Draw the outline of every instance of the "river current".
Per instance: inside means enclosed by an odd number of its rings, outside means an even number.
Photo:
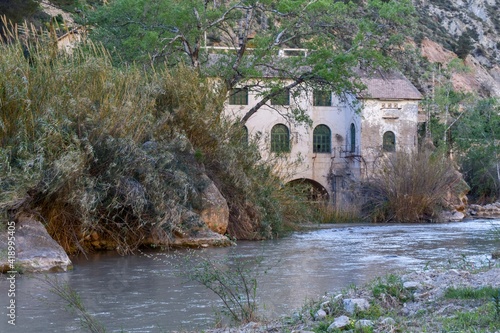
[[[226,248],[210,248],[193,251],[150,251],[132,256],[120,256],[114,253],[101,253],[73,258],[74,270],[64,273],[31,276],[26,274],[16,278],[16,326],[8,325],[7,308],[9,284],[5,277],[0,280],[0,332],[83,332],[78,316],[65,309],[64,302],[49,291],[46,279],[57,280],[61,283],[66,283],[79,293],[88,310],[111,332],[165,332],[185,330],[199,330],[214,326],[215,314],[222,304],[210,291],[196,283],[187,281],[180,272],[189,269],[192,264],[186,257],[197,256],[224,259],[231,261],[259,258],[261,262],[249,268],[259,273],[257,295],[261,314],[269,318],[275,318],[292,312],[303,305],[307,299],[315,299],[326,293],[333,293],[354,284],[359,285],[391,272],[438,267],[455,267],[487,264],[499,242],[493,230],[500,230],[500,220],[476,220],[456,223],[436,224],[332,225],[327,228],[298,232],[282,239],[254,242],[239,241],[237,246]]]

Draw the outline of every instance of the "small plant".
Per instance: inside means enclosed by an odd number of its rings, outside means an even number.
[[[451,287],[445,290],[444,298],[455,299],[487,299],[491,297],[495,297],[498,290],[489,286],[475,289],[471,287],[457,288]]]
[[[400,277],[394,274],[390,274],[384,278],[378,278],[374,284],[372,288],[372,292],[374,297],[380,300],[388,306],[394,306],[411,298],[411,293],[403,287],[403,283]]]
[[[493,303],[495,312],[495,318],[498,320],[500,320],[500,288],[498,288],[496,294],[493,295],[492,298]]]
[[[259,258],[246,260],[237,256],[232,262],[227,259],[223,260],[218,260],[198,257],[199,262],[195,263],[192,270],[182,274],[190,280],[198,282],[216,294],[223,303],[224,307],[221,313],[227,316],[235,323],[246,323],[257,319],[257,278],[260,272],[259,266],[263,260]],[[192,258],[188,260],[196,260]]]
[[[106,331],[105,327],[91,314],[89,313],[80,296],[68,283],[64,283],[60,281],[56,278],[51,279],[47,277],[42,281],[50,287],[49,291],[59,297],[64,301],[65,301],[69,310],[77,314],[80,318],[82,327],[89,332],[94,333],[105,333]]]

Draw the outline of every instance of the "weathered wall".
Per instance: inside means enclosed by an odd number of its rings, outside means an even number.
[[[382,100],[365,100],[362,115],[361,145],[361,149],[365,163],[363,173],[365,175],[369,175],[376,166],[379,159],[389,152],[383,151],[383,139],[384,133],[390,131],[395,134],[395,150],[400,151],[415,152],[417,149],[418,102],[409,100],[388,101]]]

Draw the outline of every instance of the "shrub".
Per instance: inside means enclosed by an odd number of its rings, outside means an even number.
[[[455,194],[464,185],[460,175],[455,170],[452,163],[441,154],[422,151],[414,154],[403,152],[393,153],[382,158],[373,174],[363,185],[363,191],[365,199],[362,211],[375,222],[416,222],[436,219],[440,210],[448,205],[447,198],[451,192]]]
[[[200,209],[202,192],[207,185],[206,173],[218,186],[230,207],[229,233],[236,238],[253,238],[272,237],[284,230],[284,217],[296,221],[307,215],[305,208],[300,215],[296,207],[303,207],[292,192],[280,187],[281,180],[272,172],[274,166],[261,162],[256,145],[243,143],[241,126],[223,117],[224,91],[218,90],[216,85],[199,77],[198,73],[183,67],[147,72],[134,67],[119,69],[112,66],[110,58],[105,50],[88,42],[70,54],[57,52],[51,34],[32,30],[25,26],[19,30],[12,29],[9,39],[0,46],[0,69],[5,75],[0,76],[0,206],[15,213],[23,210],[35,213],[44,221],[50,234],[69,252],[86,250],[86,246],[118,249],[124,253],[133,251],[152,235],[166,242],[176,233],[201,228],[203,223],[194,211]]]
[[[257,320],[257,312],[258,308],[257,299],[257,288],[258,284],[257,279],[261,271],[260,265],[262,261],[262,258],[250,259],[246,259],[236,256],[233,260],[225,259],[218,260],[214,259],[197,257],[188,259],[192,268],[190,271],[180,273],[188,279],[199,283],[216,294],[223,303],[222,313],[227,316],[235,323],[241,324]]]

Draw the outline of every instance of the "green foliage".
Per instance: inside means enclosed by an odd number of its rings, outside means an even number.
[[[439,211],[446,206],[446,196],[448,192],[455,193],[463,191],[466,186],[456,172],[451,161],[441,154],[421,151],[414,154],[403,152],[390,153],[380,159],[370,179],[362,186],[366,200],[363,209],[364,213],[375,222],[389,221],[402,222],[410,222],[427,221],[436,219]]]
[[[352,80],[353,74],[352,69],[362,64],[364,68],[394,65],[388,56],[399,51],[407,29],[412,27],[414,8],[409,0],[388,1],[372,0],[359,2],[358,6],[351,2],[327,1],[214,1],[185,1],[117,0],[86,14],[93,28],[91,38],[103,42],[107,49],[125,64],[136,62],[147,64],[178,64],[183,62],[200,71],[204,76],[219,77],[228,90],[237,86],[243,88],[247,85],[260,94],[261,100],[242,118],[243,123],[264,104],[288,89],[302,89],[308,87],[321,87],[339,93],[359,91],[362,87],[358,80]],[[283,48],[298,48],[307,49],[307,56],[276,57]],[[292,82],[284,82],[278,79],[255,85],[251,80],[256,77],[269,77],[268,72],[279,73],[279,77],[290,78]],[[212,47],[226,47],[226,52]]]
[[[25,19],[34,15],[39,9],[39,1],[35,0],[4,0],[0,2],[0,15],[6,15],[7,19],[15,23],[22,23]],[[6,28],[2,24],[1,28]]]
[[[287,221],[297,221],[308,216],[307,206],[299,215],[300,207],[305,207],[292,190],[280,189],[280,179],[274,175],[272,165],[262,163],[255,143],[242,143],[243,131],[241,126],[223,118],[222,107],[226,95],[186,66],[149,73],[132,66],[120,69],[113,67],[107,52],[91,43],[84,44],[70,55],[58,52],[53,46],[50,34],[27,34],[23,44],[13,36],[11,43],[1,45],[0,68],[4,74],[0,79],[0,189],[0,207],[9,209],[37,211],[46,223],[49,233],[69,252],[85,249],[92,242],[91,235],[97,233],[99,240],[97,248],[117,248],[123,252],[133,251],[152,235],[166,242],[176,233],[199,229],[204,225],[197,214],[202,207],[202,192],[210,182],[209,176],[221,190],[230,207],[229,233],[236,238],[274,237],[285,229]]]
[[[411,298],[411,293],[403,287],[403,283],[400,277],[393,274],[389,274],[384,278],[380,278],[376,279],[372,287],[372,293],[375,298],[379,299],[383,299],[383,301],[387,301],[388,297],[392,299],[390,300],[402,303],[406,301]]]
[[[480,202],[492,202],[499,198],[500,194],[500,166],[499,162],[500,150],[500,125],[499,104],[497,99],[479,99],[470,104],[452,132],[453,137],[459,154],[459,158],[465,178],[471,188],[471,196],[473,200]]]
[[[468,31],[464,33],[462,33],[458,39],[457,44],[454,50],[454,51],[460,59],[465,59],[470,53],[470,52],[474,50],[474,46],[473,41]]]
[[[490,286],[485,286],[487,287],[482,287],[477,289],[470,287],[459,288],[451,287],[446,289],[444,296],[445,298],[456,299],[488,299],[492,298],[496,296],[500,290],[498,288],[494,288]]]
[[[444,318],[442,321],[442,329],[446,332],[459,332],[470,333],[483,332],[485,333],[490,332],[494,332],[500,329],[500,320],[497,319],[495,309],[493,303],[488,303],[472,311],[455,312],[454,315],[448,318]]]

